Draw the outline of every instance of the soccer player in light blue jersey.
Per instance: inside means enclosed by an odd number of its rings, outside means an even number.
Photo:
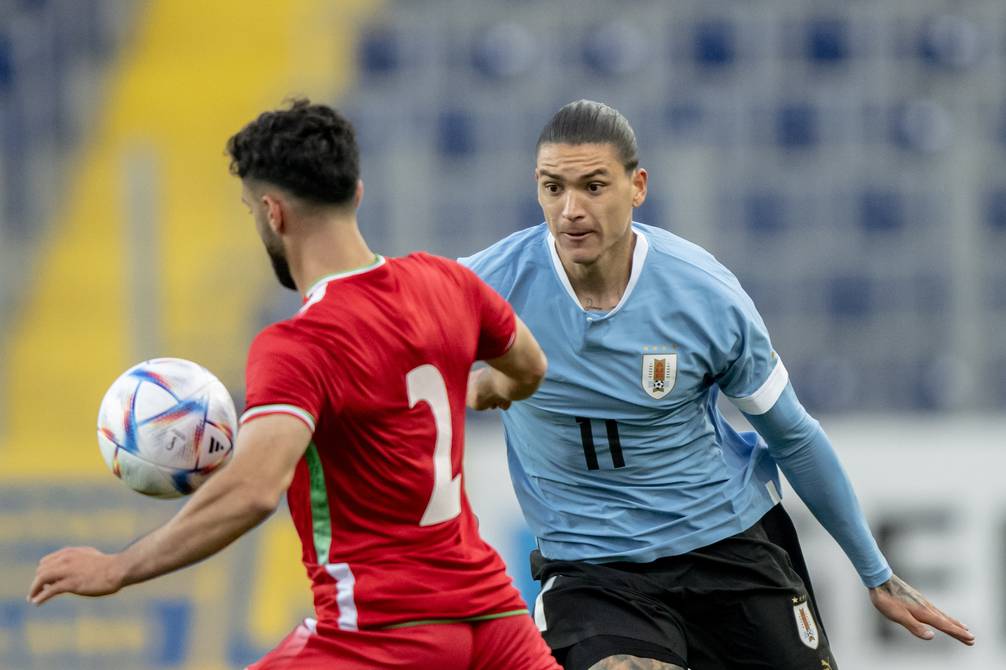
[[[535,609],[536,621],[560,662],[569,670],[592,668],[792,669],[838,668],[820,622],[795,533],[779,502],[777,467],[851,560],[878,610],[922,639],[932,639],[934,627],[970,646],[975,637],[959,622],[936,609],[919,592],[893,574],[871,534],[847,476],[821,426],[801,406],[759,313],[734,276],[706,251],[662,229],[632,221],[632,210],[646,199],[648,173],[639,167],[634,132],[620,112],[600,103],[579,100],[560,109],[543,130],[537,145],[535,175],[545,223],[514,234],[463,261],[508,300],[538,339],[551,364],[544,382],[534,397],[511,406],[497,393],[498,373],[490,369],[475,371],[470,379],[468,402],[474,409],[502,408],[511,475],[522,510],[539,543],[531,567],[543,584]],[[717,394],[723,393],[749,420],[758,433],[736,433],[716,409]]]

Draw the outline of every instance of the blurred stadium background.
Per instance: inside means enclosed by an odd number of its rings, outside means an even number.
[[[105,387],[128,365],[155,354],[193,358],[215,371],[241,401],[244,353],[258,327],[290,314],[297,298],[277,289],[222,152],[227,137],[258,112],[297,94],[336,104],[358,125],[367,190],[360,223],[374,248],[388,255],[423,249],[449,256],[468,254],[541,219],[531,176],[534,139],[558,106],[585,96],[619,107],[634,125],[651,179],[650,198],[636,217],[701,243],[734,270],[759,305],[805,404],[824,421],[853,476],[875,530],[897,571],[974,628],[980,642],[969,650],[943,639],[924,644],[878,621],[849,564],[791,495],[835,647],[843,668],[997,668],[1006,653],[1006,493],[1002,489],[1006,417],[1006,6],[1001,0],[627,0],[618,3],[584,0],[451,0],[239,2],[235,0],[0,0],[0,668],[231,668],[259,657],[309,611],[309,594],[285,511],[235,546],[201,566],[99,601],[61,599],[38,611],[23,603],[36,559],[67,542],[116,549],[178,508],[129,493],[106,472],[93,438],[96,409]],[[471,417],[468,487],[487,535],[503,552],[525,595],[535,594],[524,564],[530,543],[506,483],[499,426],[493,417]]]

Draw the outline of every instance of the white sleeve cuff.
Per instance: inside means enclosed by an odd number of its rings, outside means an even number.
[[[314,418],[310,413],[303,409],[290,404],[273,404],[258,406],[247,410],[240,418],[239,425],[243,425],[249,421],[259,417],[275,414],[287,414],[295,417],[304,422],[313,433],[316,427]]]
[[[788,372],[781,359],[777,357],[776,364],[766,380],[754,393],[745,397],[735,397],[727,396],[730,400],[741,412],[751,415],[761,415],[769,411],[776,403],[789,382]]]

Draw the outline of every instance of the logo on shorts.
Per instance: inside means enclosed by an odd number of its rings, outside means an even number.
[[[677,354],[669,353],[658,353],[654,354],[644,353],[642,357],[642,387],[653,399],[661,399],[671,391],[675,383],[676,378]],[[644,347],[644,351],[648,349],[658,349],[658,347]],[[660,347],[660,349],[667,349],[667,347]]]
[[[793,606],[798,631],[800,638],[804,645],[812,649],[817,649],[819,642],[819,633],[808,603],[806,596],[793,597],[794,608]]]

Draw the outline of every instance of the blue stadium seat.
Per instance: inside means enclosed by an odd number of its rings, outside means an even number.
[[[617,22],[605,25],[593,31],[585,33],[582,53],[584,64],[593,72],[607,76],[625,75],[638,70],[645,62],[645,46],[642,42],[643,36],[633,27],[624,23]]]
[[[0,92],[4,92],[12,87],[15,73],[14,72],[13,51],[11,43],[7,36],[0,34]]]
[[[472,64],[475,70],[487,78],[496,79],[504,79],[526,72],[533,64],[536,50],[533,38],[525,27],[514,23],[503,23],[492,27],[476,39],[472,52]]]
[[[696,23],[693,35],[693,58],[700,66],[721,68],[732,65],[736,59],[737,53],[734,28],[732,23],[724,19],[706,19]]]
[[[445,110],[439,114],[437,129],[437,148],[441,155],[450,158],[457,158],[469,155],[475,152],[477,147],[476,134],[476,121],[474,116],[470,113],[458,110]]]
[[[906,222],[905,204],[902,195],[892,190],[868,189],[860,194],[859,201],[860,224],[865,231],[871,233],[880,233],[893,232],[902,229]]]
[[[687,101],[673,102],[665,110],[665,124],[669,134],[675,137],[688,137],[697,135],[703,126],[705,116],[705,109],[700,103]]]
[[[988,226],[994,230],[1001,232],[1006,232],[1006,186],[1000,186],[993,189],[986,193],[984,200],[985,221]]]
[[[373,26],[363,32],[359,40],[357,50],[357,57],[360,70],[367,75],[375,76],[388,75],[398,70],[401,64],[401,47],[398,34],[393,28],[386,26]]]
[[[955,129],[952,115],[937,101],[926,99],[912,101],[896,106],[891,113],[891,135],[893,143],[904,149],[928,153],[937,152],[947,148],[954,139]]]
[[[828,310],[836,317],[853,318],[862,318],[873,310],[872,282],[864,276],[838,276],[833,278],[828,282],[826,290]]]
[[[801,149],[813,147],[819,142],[819,123],[817,110],[813,105],[806,103],[794,103],[781,105],[776,114],[776,141],[782,147],[788,149]]]
[[[983,40],[986,36],[972,20],[960,16],[942,15],[928,20],[922,27],[918,44],[919,55],[924,62],[932,66],[950,69],[963,70],[975,65],[983,54],[984,49]]]
[[[836,18],[819,18],[810,19],[806,26],[805,43],[805,57],[814,64],[832,65],[848,59],[850,50],[848,32],[848,24],[845,20]]]
[[[783,231],[786,226],[786,204],[782,195],[773,191],[763,190],[749,193],[744,197],[743,206],[743,221],[746,228],[754,235],[774,235]]]

